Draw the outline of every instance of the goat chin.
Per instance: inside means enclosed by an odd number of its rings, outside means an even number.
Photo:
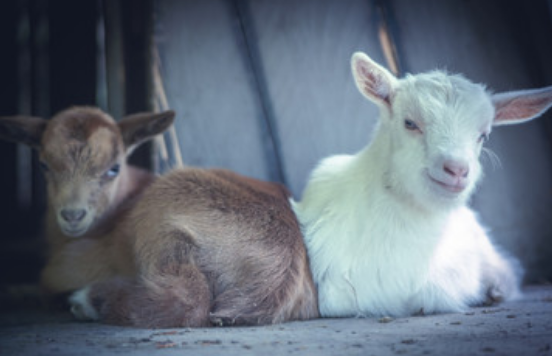
[[[69,237],[80,237],[86,234],[93,226],[93,218],[87,218],[86,221],[82,221],[77,223],[69,223],[64,220],[58,216],[57,221],[59,228],[63,234]]]

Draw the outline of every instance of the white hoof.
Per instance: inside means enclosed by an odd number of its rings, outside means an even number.
[[[97,312],[91,304],[88,297],[89,293],[90,287],[86,287],[73,293],[69,298],[69,302],[71,306],[71,312],[77,320],[89,321],[90,320],[94,321],[99,320],[99,316]]]

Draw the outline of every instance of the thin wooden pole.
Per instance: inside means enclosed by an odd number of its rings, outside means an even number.
[[[161,149],[161,157],[167,162],[169,162],[169,152],[171,152],[175,162],[175,167],[184,167],[181,150],[174,125],[169,128],[168,134],[170,138],[170,142],[167,141],[163,135],[158,138],[159,146]],[[160,59],[156,48],[154,48],[153,82],[154,88],[156,111],[162,111],[167,110],[170,108],[164,86],[160,70]]]

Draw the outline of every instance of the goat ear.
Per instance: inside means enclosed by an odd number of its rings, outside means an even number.
[[[493,124],[494,126],[522,123],[538,117],[543,114],[546,110],[552,106],[552,86],[540,89],[525,90],[508,92],[496,94],[492,95],[492,101],[495,108],[495,116]]]
[[[175,115],[175,111],[166,111],[161,113],[141,113],[130,115],[125,117],[118,123],[127,153],[131,152],[141,144],[146,141],[163,132],[173,124]]]
[[[42,135],[47,124],[47,120],[38,117],[26,116],[12,116],[10,117],[0,117],[0,138],[10,141],[25,144],[33,148],[38,149],[40,148]]]
[[[394,75],[371,59],[365,54],[361,52],[357,52],[353,54],[351,61],[352,71],[357,87],[362,94],[369,99],[379,105],[391,106],[391,99],[397,83],[397,79]]]

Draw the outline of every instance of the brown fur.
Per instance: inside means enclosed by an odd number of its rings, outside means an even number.
[[[318,316],[316,291],[311,277],[306,253],[298,223],[288,201],[288,192],[283,186],[247,178],[225,170],[189,169],[173,171],[148,188],[121,228],[128,229],[134,237],[132,250],[137,274],[128,280],[117,278],[93,285],[88,298],[99,314],[100,319],[109,323],[147,327],[166,327],[218,325],[262,325],[300,319],[310,319]]]
[[[45,292],[50,295],[64,294],[83,287],[90,283],[107,278],[115,274],[132,274],[131,254],[121,255],[120,251],[129,251],[127,236],[115,236],[114,223],[121,219],[136,202],[144,188],[153,181],[153,175],[146,171],[127,165],[125,161],[128,154],[143,141],[163,131],[171,125],[174,117],[174,112],[155,114],[140,114],[125,118],[117,123],[107,114],[96,108],[88,107],[74,107],[61,112],[49,120],[22,116],[0,118],[0,138],[27,144],[39,151],[40,160],[44,166],[48,193],[48,207],[46,215],[46,236],[49,247],[48,261],[41,274],[41,284]],[[60,226],[60,211],[65,208],[86,209],[84,232],[77,236],[68,236]],[[119,174],[112,178],[104,173],[117,164],[121,165]],[[126,140],[125,136],[133,136],[134,140]]]

